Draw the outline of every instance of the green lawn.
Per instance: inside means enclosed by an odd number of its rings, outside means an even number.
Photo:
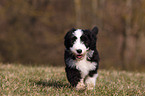
[[[99,70],[99,74],[96,85],[96,89],[91,91],[77,91],[73,88],[71,87],[66,78],[65,74],[64,67],[38,67],[18,65],[8,64],[6,65],[0,64],[0,94],[1,96],[6,95],[14,96],[15,95],[20,95],[30,96],[28,95],[35,96],[45,95],[64,96],[71,95],[75,96],[80,95],[80,96],[87,95],[91,96],[98,95],[98,96],[102,95],[102,96],[106,95],[113,96],[111,95],[117,96],[117,95],[121,96],[132,95],[145,96],[145,73],[140,73],[121,71],[107,70]]]

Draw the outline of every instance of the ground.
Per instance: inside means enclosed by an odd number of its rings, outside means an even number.
[[[130,95],[128,96],[133,95],[145,96],[145,73],[131,72],[124,71],[106,70],[99,70],[99,75],[96,82],[96,86],[95,90],[89,91],[78,91],[71,87],[66,78],[64,67],[60,67],[32,66],[26,66],[19,64],[0,64],[0,94],[1,96],[6,95],[14,96],[15,95],[24,95],[29,96],[29,95],[33,96],[50,95],[54,96],[59,95],[64,96],[71,95],[75,96],[79,95],[83,96],[84,95],[94,96],[107,95],[118,95],[120,96],[125,95],[123,96]]]

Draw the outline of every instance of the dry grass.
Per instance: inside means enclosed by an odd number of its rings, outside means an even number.
[[[13,95],[11,96],[18,95],[24,95],[29,96],[29,95],[33,96],[48,95],[60,95],[62,96],[71,95],[75,96],[80,95],[87,95],[91,96],[96,95],[100,96],[101,95],[116,95],[121,95],[119,96],[125,95],[123,96],[130,95],[141,95],[141,96],[145,95],[145,73],[140,73],[121,71],[114,71],[110,70],[110,71],[103,70],[99,70],[99,76],[97,80],[96,89],[92,91],[82,91],[84,92],[77,91],[70,86],[66,78],[65,74],[64,67],[38,67],[18,65],[14,65],[8,64],[6,65],[0,64],[0,95]]]

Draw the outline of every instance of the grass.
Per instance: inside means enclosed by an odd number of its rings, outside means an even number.
[[[96,89],[91,91],[77,91],[73,88],[71,87],[66,78],[65,74],[64,67],[38,67],[18,65],[9,64],[5,65],[4,64],[0,64],[0,94],[1,96],[6,95],[15,96],[15,95],[19,96],[23,95],[28,96],[36,96],[47,95],[54,96],[58,95],[65,96],[69,95],[74,96],[85,96],[83,95],[96,96],[94,95],[102,96],[106,95],[110,96],[114,95],[115,96],[119,95],[120,96],[132,95],[143,96],[145,95],[145,73],[128,72],[124,71],[120,71],[108,70],[110,71],[104,70],[99,70],[99,74],[96,85]]]

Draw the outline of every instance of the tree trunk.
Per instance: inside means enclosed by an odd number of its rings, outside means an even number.
[[[92,0],[92,8],[93,14],[92,23],[93,27],[95,25],[97,25],[97,18],[98,6],[98,0]]]
[[[97,0],[92,0],[92,11],[93,13],[92,18],[93,16],[92,20],[92,24],[93,26],[96,25],[100,27],[98,28],[103,30],[103,23],[104,13],[103,9],[104,9],[105,0],[99,0],[101,1]]]
[[[123,63],[122,65],[123,69],[129,69],[133,68],[133,65],[130,65],[134,63],[135,52],[136,48],[136,38],[134,34],[131,32],[133,31],[131,27],[132,12],[132,0],[127,0],[126,3],[127,10],[126,11],[127,15],[126,13],[125,25],[126,23],[125,28],[125,32],[123,32],[123,36],[124,40],[123,41],[122,50],[121,55],[122,53],[121,57],[122,55],[122,63]]]
[[[76,15],[76,26],[79,27],[81,26],[81,0],[74,0],[75,11]]]

